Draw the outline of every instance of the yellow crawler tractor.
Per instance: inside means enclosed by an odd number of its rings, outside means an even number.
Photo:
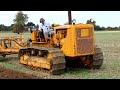
[[[23,48],[21,48],[18,55],[19,57],[20,63],[25,65],[30,68],[37,70],[42,70],[48,72],[52,74],[63,74],[67,67],[82,67],[90,69],[92,68],[94,69],[98,69],[102,66],[103,62],[103,53],[101,49],[95,45],[94,36],[94,25],[92,24],[80,24],[70,23],[72,22],[71,17],[71,12],[68,12],[69,18],[69,25],[62,25],[55,27],[54,28],[54,35],[50,37],[49,41],[46,41],[42,35],[38,34],[38,32],[37,31],[33,31],[31,35],[31,47]]]

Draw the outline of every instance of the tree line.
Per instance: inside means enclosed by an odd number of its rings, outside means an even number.
[[[118,27],[110,27],[112,26],[104,27],[102,25],[102,27],[96,24],[96,21],[94,21],[92,22],[94,26],[94,30],[97,31],[113,31],[120,30],[120,26]],[[90,20],[87,20],[86,24],[89,24],[90,22]]]
[[[32,27],[39,28],[39,25],[36,25],[32,22],[28,22],[28,18],[29,18],[27,14],[25,14],[21,11],[19,11],[16,15],[15,19],[13,20],[14,24],[12,24],[9,26],[5,26],[4,24],[0,24],[0,31],[11,31],[15,33],[23,33],[23,31],[28,31],[28,28],[34,28]],[[110,31],[115,30],[120,30],[120,26],[118,27],[112,27],[110,26],[106,27],[102,27],[96,24],[96,21],[93,21],[94,26],[94,30],[97,31],[103,31],[112,30]],[[90,20],[88,20],[87,19],[86,24],[89,24],[90,22]],[[67,24],[66,22],[65,24]]]

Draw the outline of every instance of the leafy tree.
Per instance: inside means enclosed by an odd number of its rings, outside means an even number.
[[[36,25],[32,22],[29,22],[25,25],[28,26],[34,26]]]
[[[1,24],[0,27],[0,31],[10,31],[10,26],[6,26],[3,24]]]
[[[0,26],[0,31],[3,31],[4,29],[4,25],[2,23]]]
[[[94,26],[94,29],[97,30],[102,30],[102,28],[98,25],[96,25],[96,21],[92,20],[94,21],[92,22]],[[90,20],[87,20],[86,24],[90,24]]]
[[[98,25],[93,26],[96,27],[94,29],[98,31],[99,30],[101,30],[101,27]]]
[[[19,33],[17,34],[22,33],[23,33],[23,32],[25,28],[25,24],[28,20],[28,18],[27,14],[23,14],[22,10],[21,12],[20,10],[16,15],[15,19],[12,21],[14,21],[13,32],[15,33]]]
[[[109,30],[113,29],[109,26],[106,28]]]
[[[101,27],[101,30],[106,30],[106,28],[105,27]]]

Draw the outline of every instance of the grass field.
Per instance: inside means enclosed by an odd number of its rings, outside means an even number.
[[[12,56],[7,56],[6,58],[0,57],[1,63],[0,61],[0,66],[12,69],[12,70],[16,70],[18,71],[27,73],[36,75],[36,76],[45,78],[60,79],[120,79],[120,32],[118,31],[114,32],[116,31],[101,31],[99,32],[95,32],[95,40],[96,44],[100,46],[102,48],[104,55],[104,61],[102,66],[101,69],[97,70],[85,70],[81,69],[73,70],[68,71],[61,75],[55,75],[57,76],[51,75],[47,75],[44,77],[39,73],[35,71],[30,70],[26,68],[21,65],[18,65],[18,60],[16,54],[14,58],[13,54]],[[9,33],[11,32],[7,33],[4,33],[0,32],[0,36],[5,36],[16,35],[18,34]],[[24,33],[23,36],[25,37],[25,41],[28,39],[26,38],[30,38],[30,33]],[[12,66],[11,64],[12,62]]]

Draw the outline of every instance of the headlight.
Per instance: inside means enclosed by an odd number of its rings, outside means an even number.
[[[74,19],[73,18],[72,23],[76,23],[76,20]]]
[[[93,23],[93,19],[89,19],[91,20],[89,21]]]

